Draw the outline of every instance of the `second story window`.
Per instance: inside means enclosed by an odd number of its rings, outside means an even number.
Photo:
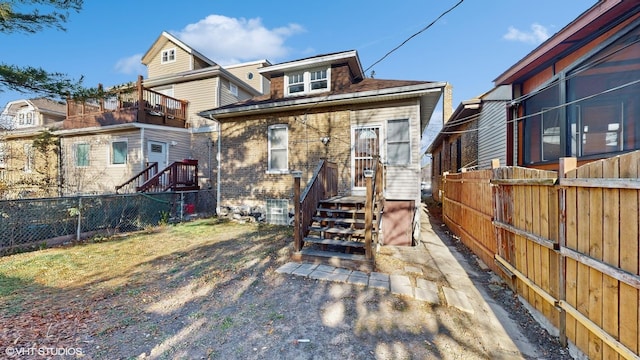
[[[161,62],[164,63],[174,62],[176,59],[176,52],[175,48],[173,49],[162,50],[162,55]]]
[[[300,93],[305,91],[304,77],[304,73],[298,73],[294,74],[290,74],[288,77],[288,94]]]
[[[285,77],[285,85],[286,87],[285,92],[287,96],[301,95],[309,93],[329,91],[330,87],[329,78],[330,80],[330,68],[323,68],[321,69],[317,69],[286,74]]]
[[[229,86],[230,93],[234,95],[234,96],[238,96],[238,88],[236,84],[230,83]]]

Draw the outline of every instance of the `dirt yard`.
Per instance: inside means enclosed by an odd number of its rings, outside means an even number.
[[[168,226],[129,236],[110,239],[94,239],[93,243],[8,256],[0,259],[0,358],[167,359],[489,359],[489,353],[483,342],[483,333],[466,313],[444,306],[436,306],[376,289],[275,273],[276,269],[287,262],[291,243],[291,229],[252,224],[239,224],[204,219],[181,225]],[[546,359],[568,359],[566,352],[523,311],[513,294],[491,280],[491,275],[479,269],[477,281],[508,311]],[[393,273],[406,265],[387,248],[378,257],[379,271]],[[433,268],[423,271],[437,281],[439,276]],[[460,249],[472,264],[472,257]]]

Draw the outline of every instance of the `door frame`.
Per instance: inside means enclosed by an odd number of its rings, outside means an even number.
[[[382,140],[384,131],[383,124],[379,123],[373,123],[369,124],[360,124],[351,126],[351,145],[350,149],[351,167],[350,186],[351,184],[351,194],[355,196],[365,196],[365,187],[357,187],[355,179],[356,175],[355,167],[356,163],[356,159],[355,152],[357,144],[356,133],[357,131],[369,128],[378,130],[378,156],[382,158],[383,154],[383,142]]]

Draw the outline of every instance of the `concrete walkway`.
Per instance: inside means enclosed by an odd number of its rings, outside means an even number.
[[[483,285],[474,283],[473,278],[477,278],[474,268],[453,246],[447,246],[443,240],[447,236],[439,229],[433,230],[428,212],[424,209],[421,221],[422,235],[421,243],[414,247],[394,247],[393,256],[401,259],[405,265],[403,274],[388,274],[377,272],[367,273],[317,264],[290,262],[275,270],[279,273],[295,275],[325,281],[332,281],[377,288],[389,291],[400,296],[409,296],[421,301],[455,308],[467,314],[475,322],[484,347],[492,359],[518,359],[545,358],[539,348],[530,342],[510,316],[486,291]],[[439,278],[438,283],[428,280],[422,272],[421,268],[437,269]],[[500,282],[499,278],[494,275],[495,281]],[[444,299],[445,304],[440,304],[440,299]],[[429,274],[432,279],[434,274]]]

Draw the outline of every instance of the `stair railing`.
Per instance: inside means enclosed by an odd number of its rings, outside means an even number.
[[[294,181],[294,250],[297,252],[305,245],[303,240],[307,233],[318,205],[321,200],[337,195],[338,185],[338,173],[337,164],[322,159],[315,170],[311,179],[307,184],[301,195],[300,192],[300,184],[302,172],[298,171],[293,171]]]
[[[115,190],[118,194],[120,190],[125,188],[133,190],[128,192],[136,191],[138,187],[147,181],[153,176],[158,173],[158,162],[153,162],[148,164],[148,166],[139,173],[134,176],[121,185],[116,186]]]
[[[137,192],[162,192],[171,190],[175,191],[181,188],[198,188],[198,165],[197,160],[186,160],[184,161],[176,161],[166,168],[156,174],[141,185],[135,188]]]

